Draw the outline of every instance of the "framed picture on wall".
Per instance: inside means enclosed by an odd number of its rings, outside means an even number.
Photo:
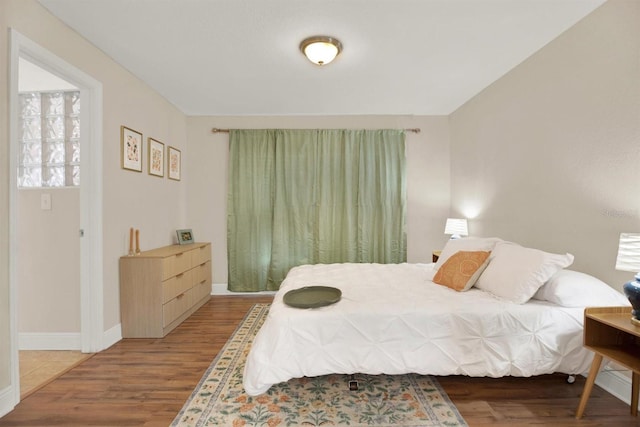
[[[148,174],[160,177],[164,177],[164,144],[152,138],[148,138]]]
[[[142,134],[125,126],[121,126],[121,167],[124,169],[140,172],[142,172]]]
[[[174,180],[181,180],[181,151],[173,147],[169,146],[168,149],[168,178]]]

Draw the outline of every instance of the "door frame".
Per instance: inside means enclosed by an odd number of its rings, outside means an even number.
[[[104,327],[103,304],[103,240],[102,177],[103,117],[102,104],[103,100],[102,83],[52,53],[12,28],[10,32],[9,87],[9,250],[9,303],[11,354],[10,358],[11,380],[16,405],[20,400],[19,367],[18,312],[17,301],[18,284],[16,276],[17,220],[17,198],[18,134],[18,103],[19,57],[24,58],[76,86],[80,89],[82,104],[80,115],[80,144],[82,156],[80,167],[81,180],[80,191],[80,227],[78,231],[80,240],[80,318],[81,351],[87,353],[103,350]]]

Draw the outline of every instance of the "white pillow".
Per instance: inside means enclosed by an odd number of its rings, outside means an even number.
[[[520,304],[526,303],[550,277],[558,271],[572,264],[574,257],[570,254],[557,254],[547,253],[536,249],[526,248],[511,242],[498,242],[492,252],[489,264],[476,283],[476,287],[513,302]]]
[[[447,242],[440,255],[434,267],[434,270],[438,270],[451,256],[460,251],[468,251],[472,252],[477,251],[492,251],[497,242],[503,241],[501,239],[493,237],[489,238],[473,237],[465,237],[467,238],[452,239]]]
[[[626,297],[621,293],[595,277],[584,273],[570,270],[560,270],[551,277],[535,294],[532,298],[551,302],[564,307],[616,306],[629,306],[630,304]]]

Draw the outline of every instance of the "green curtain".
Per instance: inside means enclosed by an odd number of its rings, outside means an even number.
[[[405,147],[404,131],[396,130],[231,130],[229,143],[228,239],[229,291],[277,290],[291,267],[304,264],[348,262],[397,263],[406,261],[405,212],[406,208]]]

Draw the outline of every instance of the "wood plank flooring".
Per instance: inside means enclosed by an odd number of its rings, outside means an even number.
[[[271,297],[216,296],[164,339],[127,339],[92,357],[26,398],[11,413],[0,419],[0,426],[167,426],[179,411],[206,369],[251,306],[258,302],[271,302]],[[518,426],[523,425],[577,426],[640,426],[640,419],[629,415],[629,406],[595,386],[583,419],[577,421],[574,416],[585,379],[581,375],[573,385],[566,384],[564,375],[549,375],[532,378],[501,378],[438,377],[438,380],[470,426]]]

